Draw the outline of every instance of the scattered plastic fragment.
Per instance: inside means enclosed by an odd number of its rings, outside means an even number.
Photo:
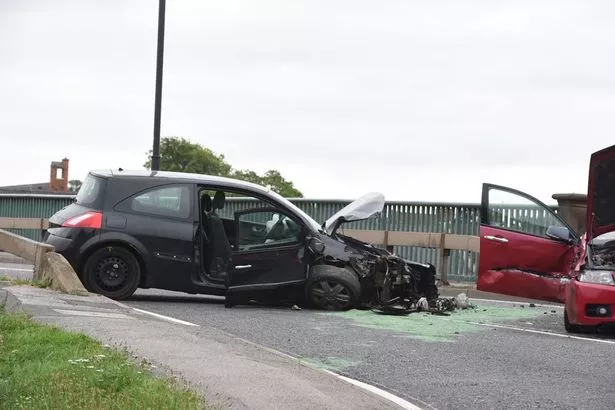
[[[417,304],[417,308],[423,311],[425,311],[429,310],[429,305],[427,300],[425,297],[421,297],[418,301]]]
[[[454,298],[456,307],[462,309],[467,309],[469,306],[469,300],[466,294],[465,293],[461,293]]]

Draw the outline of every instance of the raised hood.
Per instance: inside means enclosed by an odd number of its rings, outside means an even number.
[[[382,212],[385,202],[385,198],[383,194],[374,192],[370,192],[357,199],[330,217],[323,225],[326,232],[331,235],[334,234],[337,229],[342,223],[367,219],[378,213]]]
[[[613,146],[603,149],[592,154],[590,162],[587,202],[587,240],[590,241],[595,237],[608,232],[615,231],[615,144]]]

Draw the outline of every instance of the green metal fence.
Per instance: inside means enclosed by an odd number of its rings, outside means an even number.
[[[347,229],[383,230],[417,232],[435,232],[470,235],[478,235],[480,220],[478,204],[401,202],[387,202],[380,216],[368,220],[349,223],[343,226]],[[72,202],[72,196],[18,195],[0,195],[0,217],[31,218],[47,218],[60,209]],[[525,232],[538,233],[551,221],[552,216],[543,210],[525,205],[517,206],[501,206],[490,208],[490,217],[503,227],[520,229]],[[478,257],[476,253],[468,251],[452,250],[450,259],[449,276],[450,280],[471,281],[476,280]],[[320,223],[351,202],[344,200],[326,200],[292,199],[295,204]],[[440,250],[416,247],[396,246],[394,252],[405,258],[421,262],[434,263],[439,270]],[[263,204],[251,199],[229,197],[221,216],[232,217],[234,212],[251,208]],[[41,239],[40,230],[12,230],[16,233],[37,240]]]

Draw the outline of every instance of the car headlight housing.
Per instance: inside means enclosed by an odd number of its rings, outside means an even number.
[[[615,285],[615,280],[613,276],[613,272],[604,270],[587,270],[581,274],[578,278],[580,282],[594,283],[599,284],[611,285]]]

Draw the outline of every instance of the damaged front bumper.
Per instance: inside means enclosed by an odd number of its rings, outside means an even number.
[[[435,314],[447,314],[458,308],[464,308],[468,306],[467,298],[464,293],[455,298],[440,298],[436,284],[436,268],[431,264],[426,264],[404,260],[392,254],[363,259],[354,259],[350,261],[350,265],[361,278],[368,298],[363,305],[364,309],[368,308],[377,313],[397,315],[407,315],[414,312],[427,312]]]

